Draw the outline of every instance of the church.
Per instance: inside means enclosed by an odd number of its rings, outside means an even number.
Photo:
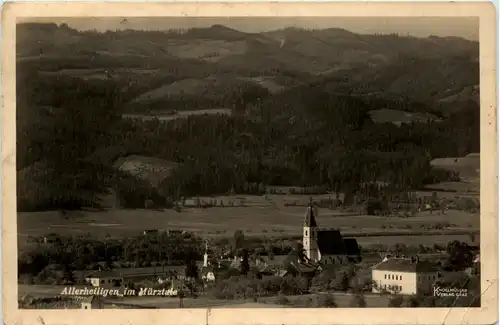
[[[359,262],[361,258],[361,254],[356,239],[352,238],[343,238],[339,230],[333,229],[323,229],[319,228],[316,219],[316,212],[311,201],[307,209],[303,226],[303,246],[306,256],[309,261],[325,265],[330,264],[343,264],[353,262]]]

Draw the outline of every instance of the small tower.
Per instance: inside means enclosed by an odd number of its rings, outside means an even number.
[[[205,249],[204,258],[203,267],[207,267],[208,265],[208,241],[206,241],[205,245]]]
[[[318,228],[315,218],[315,210],[311,199],[306,211],[304,223],[303,228],[303,247],[306,255],[309,260],[316,262],[320,260],[320,254],[318,246],[317,238]]]

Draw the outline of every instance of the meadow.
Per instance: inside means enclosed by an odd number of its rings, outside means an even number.
[[[136,235],[146,229],[183,230],[193,232],[205,237],[232,237],[235,230],[241,229],[247,237],[292,238],[301,236],[305,210],[305,206],[285,206],[285,202],[304,200],[305,196],[294,195],[267,195],[266,197],[254,196],[245,196],[245,207],[182,208],[180,212],[173,210],[116,210],[60,212],[56,211],[18,213],[18,231],[20,248],[27,243],[30,236],[38,236],[53,233],[69,235],[84,235],[89,233],[94,236],[102,238],[106,236],[119,237]],[[445,214],[431,213],[427,211],[419,212],[413,217],[404,218],[400,217],[358,215],[319,207],[317,221],[321,228],[339,228],[345,236],[356,237],[361,245],[382,244],[386,245],[399,243],[414,244],[445,244],[451,240],[469,241],[468,233],[475,233],[479,232],[480,218],[479,213],[471,213],[455,210],[448,210]],[[433,225],[444,224],[444,229],[433,230]],[[213,199],[229,199],[225,196]]]

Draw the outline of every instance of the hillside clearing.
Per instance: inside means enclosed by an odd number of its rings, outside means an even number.
[[[173,162],[153,157],[130,155],[130,156],[119,158],[114,164],[115,168],[121,171],[132,175],[140,179],[147,181],[155,187],[158,187],[163,180],[170,176],[172,170],[178,166],[178,164]]]
[[[439,158],[431,160],[431,165],[435,167],[447,170],[458,173],[461,180],[465,181],[474,182],[479,184],[480,168],[480,153],[474,153],[468,155],[464,157],[455,157]]]
[[[179,41],[169,42],[167,49],[168,53],[176,57],[183,59],[198,59],[215,62],[227,56],[245,54],[249,47],[245,41],[232,41],[232,42],[221,40],[197,39],[196,40],[183,42]]]

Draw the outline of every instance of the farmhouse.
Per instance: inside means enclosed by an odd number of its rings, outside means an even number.
[[[116,286],[120,286],[123,282],[123,278],[119,273],[110,271],[100,271],[102,272],[97,272],[92,274],[87,277],[86,278],[86,282],[90,283],[91,285],[95,287]]]
[[[312,279],[320,269],[318,264],[305,261],[301,261],[295,258],[292,253],[287,260],[287,266],[279,271],[278,275],[283,276],[299,276],[307,278]]]
[[[182,265],[176,265],[172,266],[160,266],[154,267],[132,268],[126,268],[116,269],[112,271],[99,271],[91,274],[86,277],[86,281],[95,287],[116,286],[120,286],[126,282],[131,281],[140,281],[144,279],[152,279],[164,281],[170,281],[174,279],[181,280],[185,279],[185,267]]]
[[[434,283],[438,278],[438,272],[434,265],[426,261],[421,261],[417,258],[384,258],[384,260],[372,267],[372,276],[373,286],[372,291],[376,293],[387,292],[408,295],[424,294],[430,292]]]
[[[360,251],[356,239],[352,238],[346,239],[343,238],[339,230],[331,229],[319,229],[315,216],[316,213],[311,202],[308,207],[305,216],[303,228],[303,245],[307,259],[312,262],[315,262],[323,264],[340,264],[347,263],[353,260],[359,260],[360,256]]]

